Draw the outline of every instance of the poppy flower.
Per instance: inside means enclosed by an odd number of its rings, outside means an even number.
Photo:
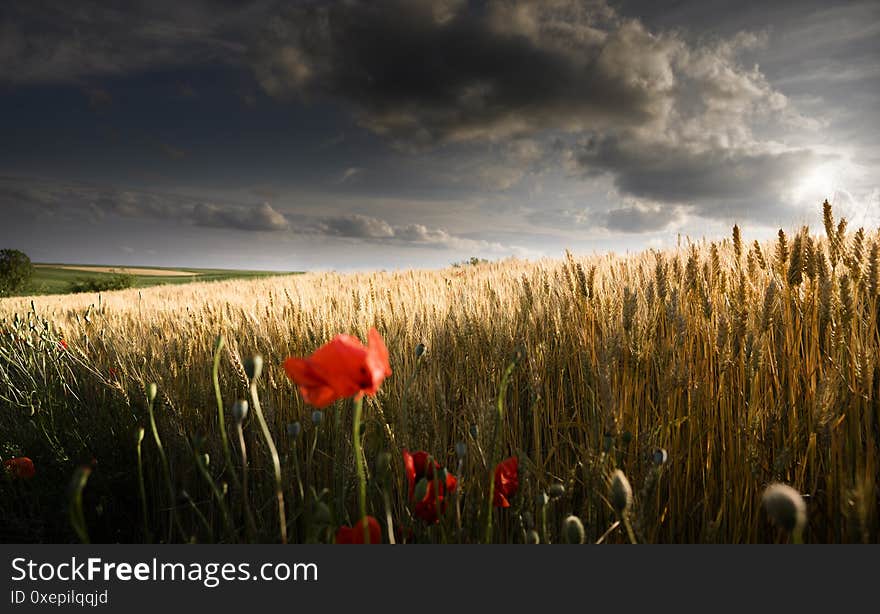
[[[518,457],[511,457],[501,462],[495,467],[494,478],[494,493],[493,502],[494,506],[505,508],[510,507],[509,498],[513,496],[518,490],[519,485],[518,472]]]
[[[435,524],[438,520],[437,506],[439,503],[441,514],[445,509],[445,498],[447,494],[455,491],[457,487],[457,477],[445,471],[445,478],[435,480],[435,471],[443,469],[437,461],[432,462],[428,452],[420,451],[414,453],[404,450],[403,455],[406,476],[409,484],[409,497],[411,501],[415,499],[414,514],[428,524]],[[419,492],[417,498],[416,485],[424,479],[427,486],[423,495]]]
[[[35,473],[35,469],[33,461],[27,457],[14,457],[7,460],[3,463],[5,470],[14,477],[21,479],[30,479],[34,477]]]
[[[382,540],[382,534],[380,526],[376,518],[367,515],[360,524],[359,522],[355,527],[342,526],[337,530],[335,541],[338,544],[365,544],[364,539],[363,522],[368,523],[369,540],[368,544],[381,544]]]
[[[284,368],[289,378],[296,383],[303,398],[307,403],[320,408],[325,407],[339,399],[351,397],[359,398],[363,394],[374,395],[386,377],[391,375],[388,351],[379,332],[374,327],[368,333],[368,345],[364,345],[355,336],[340,334],[319,348],[308,358],[288,357],[284,363]]]
[[[68,350],[68,345],[66,341],[62,338],[58,342],[59,347],[63,350]]]

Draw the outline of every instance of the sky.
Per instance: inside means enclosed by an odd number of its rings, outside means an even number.
[[[37,262],[291,270],[352,270],[440,267],[475,256],[488,259],[558,257],[567,249],[577,253],[638,251],[675,244],[679,236],[717,238],[738,222],[747,238],[769,238],[779,227],[820,226],[820,203],[827,197],[852,226],[880,226],[880,3],[668,1],[385,0],[325,2],[152,1],[123,3],[11,0],[0,6],[0,248],[19,248]]]

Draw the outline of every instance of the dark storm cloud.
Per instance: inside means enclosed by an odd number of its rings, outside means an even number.
[[[730,207],[746,207],[749,212],[766,211],[768,202],[778,205],[793,179],[820,156],[808,148],[792,148],[761,138],[756,128],[760,123],[814,131],[818,124],[798,113],[783,94],[774,88],[757,66],[742,66],[737,57],[766,45],[767,33],[742,32],[694,43],[671,31],[651,31],[638,20],[621,18],[603,2],[548,1],[490,2],[478,10],[463,2],[391,2],[350,2],[283,9],[251,51],[254,71],[265,92],[278,98],[333,99],[346,104],[360,124],[405,149],[421,149],[453,141],[508,141],[512,137],[549,131],[572,136],[590,134],[590,147],[574,146],[565,156],[570,172],[585,179],[601,173],[610,176],[620,198],[641,200],[636,207],[621,207],[601,220],[610,231],[663,227],[674,209],[686,205],[690,214],[712,218],[729,216]],[[471,168],[487,190],[506,190],[524,177],[523,164],[506,159]]]
[[[546,172],[564,171],[567,182],[600,186],[607,198],[578,207],[566,195],[551,203],[531,222],[556,229],[601,227],[611,232],[639,233],[663,230],[690,217],[720,220],[742,213],[764,220],[790,218],[797,208],[788,193],[804,171],[831,158],[811,143],[828,143],[827,120],[806,114],[800,100],[798,109],[778,87],[830,71],[840,78],[847,66],[859,68],[861,94],[857,97],[847,85],[834,94],[835,105],[803,103],[813,112],[831,106],[850,139],[869,141],[872,132],[863,128],[876,95],[876,66],[871,45],[878,26],[876,4],[821,10],[818,0],[798,12],[781,2],[740,8],[719,1],[665,4],[617,1],[620,13],[601,0],[485,0],[352,0],[329,2],[190,2],[161,1],[137,6],[91,2],[14,2],[0,15],[0,84],[74,82],[106,116],[123,106],[111,84],[94,84],[99,77],[131,75],[165,67],[194,68],[223,63],[230,96],[237,95],[250,107],[266,103],[257,92],[287,103],[292,117],[332,105],[345,111],[356,125],[396,146],[397,159],[428,161],[410,174],[402,164],[385,174],[376,172],[374,160],[387,152],[349,123],[331,126],[323,150],[339,151],[340,161],[332,190],[397,195],[405,184],[436,192],[453,185],[472,194],[499,192],[516,200]],[[93,215],[145,216],[203,226],[289,232],[387,244],[454,245],[461,239],[437,228],[404,223],[404,214],[372,216],[368,205],[355,209],[363,214],[340,214],[338,206],[323,216],[300,218],[293,213],[246,203],[220,204],[134,192],[82,195],[68,194]],[[177,163],[195,163],[198,146],[163,135],[152,144]],[[209,90],[198,81],[176,81],[188,107],[209,103]],[[806,92],[832,99],[832,87],[814,87],[811,80]],[[342,159],[367,141],[366,157]],[[770,69],[755,63],[770,46]],[[41,192],[33,202],[50,208]],[[430,182],[442,176],[443,189]]]
[[[234,61],[245,50],[235,34],[246,24],[253,9],[239,7],[238,3],[197,1],[184,3],[161,0],[149,3],[55,2],[48,0],[6,1],[0,19],[0,80],[19,84],[75,81],[91,77],[121,75],[163,66],[197,65],[213,61]]]
[[[679,45],[674,39],[653,36],[634,22],[620,23],[602,3],[566,2],[492,2],[478,11],[461,2],[393,1],[351,2],[283,9],[252,50],[255,74],[266,92],[276,97],[331,98],[349,104],[360,124],[405,146],[429,145],[444,141],[504,136],[549,127],[575,128],[631,122],[647,123],[664,113],[664,100],[674,83],[666,57]]]

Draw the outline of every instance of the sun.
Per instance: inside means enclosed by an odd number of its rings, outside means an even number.
[[[797,200],[810,200],[832,198],[835,191],[839,186],[838,177],[838,170],[835,165],[829,164],[824,164],[810,167],[798,183],[794,191]]]

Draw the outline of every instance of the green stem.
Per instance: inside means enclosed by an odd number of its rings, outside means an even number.
[[[225,343],[224,339],[222,335],[218,335],[215,345],[212,374],[213,385],[217,404],[218,416],[218,427],[220,431],[221,441],[226,465],[226,469],[230,474],[236,489],[240,488],[237,476],[233,469],[233,464],[231,450],[228,439],[225,420],[224,407],[219,381],[219,369],[221,358],[221,353]]]
[[[169,500],[169,517],[168,540],[170,542],[174,526],[178,525],[177,520],[175,495],[168,461],[158,430],[155,418],[154,405],[156,395],[155,388],[155,384],[151,384],[148,391],[148,408],[151,432],[159,454],[166,486],[168,490]]]
[[[258,396],[256,378],[253,378],[250,384],[250,392],[253,403],[256,416],[260,425],[263,436],[269,450],[273,465],[275,481],[275,492],[277,501],[280,527],[280,537],[283,544],[287,544],[287,529],[280,461],[274,441],[262,411]]]
[[[69,512],[71,524],[78,537],[82,543],[86,544],[90,543],[83,510],[82,499],[82,494],[91,473],[91,468],[84,466],[80,466],[75,473],[72,482],[72,494]]]
[[[144,435],[144,431],[143,427],[139,427],[137,433],[136,442],[137,458],[139,489],[141,501],[143,522],[144,539],[146,543],[151,543],[151,537],[149,527],[145,485],[143,470],[142,447],[142,443]]]
[[[219,506],[223,523],[228,535],[234,539],[235,533],[225,501],[223,500],[223,496],[213,479],[208,469],[205,458],[199,450],[194,450],[195,458],[198,469],[208,484],[211,491]]]
[[[244,437],[242,424],[239,420],[236,425],[242,462],[242,506],[246,521],[246,525],[247,535],[249,542],[253,543],[256,531],[255,523],[250,506],[248,491],[248,464],[246,443]]]
[[[366,476],[361,445],[360,428],[363,405],[363,395],[354,400],[353,425],[353,445],[358,481],[359,522],[362,526],[364,533],[364,543],[370,543],[369,529],[369,525],[366,521],[367,513],[366,488]]]

